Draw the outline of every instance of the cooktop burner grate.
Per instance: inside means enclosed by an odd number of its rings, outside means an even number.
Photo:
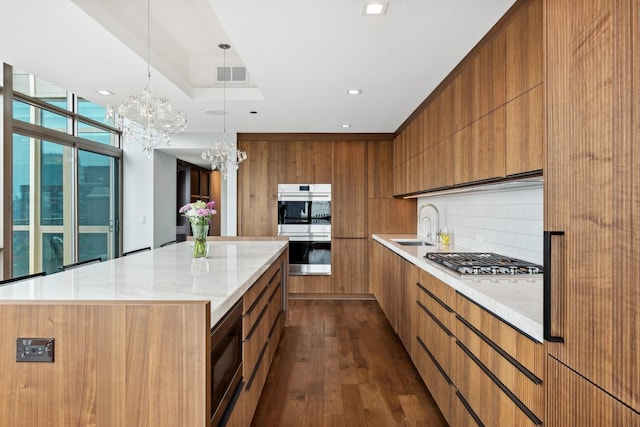
[[[453,252],[435,252],[433,253],[427,253],[425,257],[445,267],[464,275],[538,275],[543,273],[543,267],[537,264],[493,253]]]

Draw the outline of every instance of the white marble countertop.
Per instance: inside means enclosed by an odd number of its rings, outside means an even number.
[[[372,238],[415,265],[452,287],[459,292],[539,342],[543,342],[543,282],[541,277],[535,278],[518,279],[506,278],[494,281],[495,277],[489,278],[461,278],[459,274],[455,273],[424,257],[427,252],[444,251],[445,249],[436,245],[432,246],[402,246],[393,239],[417,239],[416,234],[374,234]],[[480,252],[452,245],[446,249],[447,252]]]
[[[111,260],[45,276],[0,286],[0,300],[43,301],[169,301],[211,301],[211,326],[215,325],[286,248],[288,241],[275,240],[271,241],[209,241],[209,252],[206,258],[192,259],[192,242],[184,242]]]

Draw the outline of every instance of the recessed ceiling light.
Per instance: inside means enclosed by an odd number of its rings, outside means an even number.
[[[108,90],[104,89],[99,89],[101,90],[97,90],[97,94],[98,93],[102,95],[114,95],[114,93]]]
[[[341,128],[350,128],[351,126],[351,124],[343,124],[342,123]]]
[[[347,89],[347,94],[350,95],[359,95],[363,92],[362,91],[361,89],[349,89],[348,91]]]
[[[388,1],[365,1],[363,5],[363,9],[362,14],[368,16],[372,15],[379,16],[385,14],[388,6]]]

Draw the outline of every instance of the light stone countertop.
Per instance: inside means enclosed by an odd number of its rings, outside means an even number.
[[[374,234],[373,239],[382,244],[405,259],[448,285],[497,316],[539,342],[543,343],[543,282],[542,277],[512,280],[507,277],[493,282],[494,277],[488,278],[461,278],[460,275],[424,257],[427,252],[444,251],[443,247],[433,246],[403,246],[397,243],[392,239],[417,239],[416,234]],[[482,252],[452,245],[445,250],[449,252]]]
[[[0,286],[0,300],[43,301],[199,301],[211,301],[211,325],[214,326],[251,286],[286,249],[288,242],[281,240],[268,241],[209,241],[209,250],[207,258],[192,259],[192,242],[184,242],[99,263],[91,264],[66,271]]]

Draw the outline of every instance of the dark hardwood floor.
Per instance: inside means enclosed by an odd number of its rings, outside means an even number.
[[[443,426],[447,425],[428,391],[422,382],[407,353],[376,301],[291,300],[290,305],[290,322],[284,332],[267,379],[252,425],[261,427],[282,426],[376,426]]]

